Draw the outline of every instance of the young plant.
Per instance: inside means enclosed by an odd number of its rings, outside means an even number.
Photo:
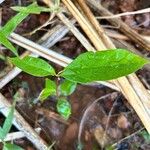
[[[76,83],[68,81],[69,80],[64,80],[63,82],[58,85],[53,81],[49,79],[46,79],[45,82],[45,87],[41,92],[38,99],[40,99],[42,103],[46,98],[48,98],[50,96],[55,96],[57,101],[57,106],[56,104],[57,111],[64,119],[68,119],[70,117],[71,113],[71,106],[69,102],[67,100],[67,96],[71,95],[74,91],[76,87]]]
[[[59,85],[58,85],[53,81],[46,79],[46,82],[45,87],[42,91],[39,97],[42,101],[51,95],[55,95],[57,98],[57,104],[56,106],[58,113],[66,119],[68,119],[71,113],[71,107],[67,100],[66,101],[66,96],[72,94],[76,87],[77,82],[78,83],[86,83],[96,81],[102,81],[115,79],[129,74],[136,71],[149,62],[149,61],[141,57],[126,50],[122,49],[115,49],[111,50],[102,51],[94,52],[87,52],[80,55],[61,71],[57,73],[56,73],[54,69],[50,64],[43,60],[39,58],[35,58],[30,56],[24,57],[26,58],[20,59],[19,57],[11,58],[10,59],[12,63],[27,73],[38,77],[53,76],[57,78],[63,78],[65,79],[63,83]]]

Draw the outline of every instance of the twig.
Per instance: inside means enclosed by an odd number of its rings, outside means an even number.
[[[103,46],[105,51],[107,48],[115,48],[115,47],[110,41],[109,43],[109,39],[107,35],[106,36],[104,29],[103,31],[95,17],[94,16],[89,8],[89,6],[88,8],[84,0],[77,0],[79,4],[82,9],[82,10],[87,17],[88,19],[89,20],[85,23],[88,24],[89,24],[88,21],[92,24],[90,25],[93,26],[93,27],[96,31],[93,32],[97,32],[99,37],[100,37],[101,40],[103,44],[102,48],[100,44],[100,46],[95,45],[96,49],[99,50],[103,50]],[[78,21],[82,22],[81,17],[76,15],[78,19]],[[92,40],[93,38],[88,37]],[[88,30],[89,34],[91,34],[90,31],[89,32]],[[96,41],[97,43],[99,42],[97,41]]]
[[[150,8],[144,8],[146,9],[136,10],[138,11],[126,12],[122,13],[110,16],[109,16],[95,17],[98,19],[106,19],[117,18],[122,16],[131,15],[139,14],[148,13],[150,12]]]
[[[45,23],[38,27],[32,31],[28,33],[25,33],[24,36],[30,35],[30,36],[34,34],[38,31],[47,26],[53,23],[55,21],[51,21],[54,16],[54,13],[52,13],[52,14]]]
[[[48,148],[46,143],[45,142],[32,128],[24,119],[18,112],[18,111],[15,110],[14,115],[14,119],[13,123],[19,130],[23,132],[28,139],[34,144],[37,149],[42,150],[46,150]],[[5,108],[1,109],[1,111],[3,114],[3,115],[7,116],[7,115],[9,111],[9,107],[10,109],[11,105],[5,97],[0,93],[0,106]]]
[[[5,139],[3,140],[6,141],[12,141],[18,139],[26,137],[25,136],[24,132],[20,131],[16,131],[18,132],[8,133]],[[41,130],[41,128],[36,128],[35,130],[39,135],[39,133]],[[0,142],[2,142],[1,139]]]
[[[124,35],[109,29],[105,29],[106,34],[110,37],[113,38],[121,40],[131,40],[126,36]],[[149,43],[150,41],[150,36],[142,35],[140,36],[144,37],[142,38],[148,41]]]

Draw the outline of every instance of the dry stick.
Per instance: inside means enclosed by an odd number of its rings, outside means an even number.
[[[8,133],[5,139],[4,138],[5,143],[7,141],[12,141],[18,139],[26,137],[25,136],[24,132],[20,131],[16,131],[18,132]],[[41,128],[36,128],[35,131],[39,134],[41,130]],[[1,143],[3,141],[1,140],[0,140]]]
[[[67,64],[71,63],[72,60],[69,58],[56,52],[46,48],[29,40],[17,34],[13,33],[12,33],[10,37],[10,40],[16,44],[26,49],[27,49],[32,52],[38,55],[43,57],[44,58],[49,60],[55,63],[64,67],[66,67]]]
[[[65,24],[66,26],[67,24],[67,28],[68,27],[71,32],[72,30],[72,33],[78,38],[76,39],[81,39],[78,41],[80,41],[82,45],[84,45],[85,48],[88,48],[92,51],[94,51],[94,48],[85,37],[81,34],[80,35],[80,31],[70,22],[70,20],[65,17],[66,16],[61,13],[58,13],[57,15],[61,21],[62,19]]]
[[[150,109],[148,109],[147,104],[149,101],[150,97],[148,93],[142,85],[141,92],[144,95],[142,95],[138,93],[137,92],[140,87],[139,86],[135,87],[135,85],[133,88],[132,82],[130,85],[130,83],[126,77],[123,77],[119,79],[114,81],[116,85],[120,88],[122,92],[134,109],[135,110],[142,121],[144,125],[150,134],[150,123],[149,125],[150,119]],[[85,18],[82,16],[78,10],[70,0],[62,0],[63,2],[67,7],[73,15],[77,20],[81,26],[83,28],[89,26],[89,22],[87,22]],[[109,42],[108,43],[107,45],[111,45],[108,47],[115,47],[111,41],[106,36],[104,32],[101,28],[100,32],[104,34],[103,35],[102,39],[105,40],[105,43]],[[87,35],[92,35],[91,30],[85,30]],[[84,10],[86,15],[88,15],[88,19],[91,15],[92,17],[92,12],[89,16],[89,10],[87,14],[87,12],[85,8]],[[140,83],[140,81],[136,78],[131,78],[135,80],[133,81],[136,82]],[[94,46],[98,49],[104,49],[102,48],[104,47],[100,48],[100,44],[97,48],[97,45]],[[96,20],[90,18],[91,21],[94,22],[93,20]],[[92,37],[91,41],[94,43],[93,41],[94,41]],[[97,41],[95,42],[99,43],[99,41]],[[94,26],[95,28],[95,24],[93,24]],[[86,3],[82,4],[85,5],[85,4]],[[107,47],[104,48],[107,49]],[[145,98],[146,98],[145,101],[144,98]],[[83,2],[82,0],[81,3]],[[82,5],[81,7],[83,8]],[[83,21],[84,19],[84,23]],[[143,103],[143,99],[144,101]]]
[[[122,13],[111,16],[108,16],[96,17],[98,19],[104,19],[117,18],[122,16],[131,15],[139,14],[148,13],[150,12],[150,8],[144,8],[146,9],[136,10],[138,11],[126,12]]]
[[[90,24],[87,20],[87,19],[82,16],[82,15],[74,5],[71,4],[73,3],[69,0],[70,1],[63,0],[63,2],[71,12],[73,16],[77,19],[76,15],[77,16],[80,18],[80,24],[82,28],[89,38],[91,39],[93,40],[91,40],[93,44],[95,47],[95,48],[105,50],[106,48],[102,41],[101,40],[98,35],[95,31],[90,25]],[[100,42],[97,42],[98,41]]]
[[[103,28],[101,28],[99,23],[96,19],[87,5],[86,6],[85,0],[77,0],[82,9],[87,16],[90,22],[93,26],[101,39],[105,46],[105,49],[114,48],[115,48],[115,45],[111,42],[109,42],[110,40],[108,36],[106,35],[104,30],[101,29]],[[101,50],[101,48],[99,49],[97,48],[99,47],[96,47],[98,50]],[[97,41],[96,41],[97,43],[99,42]]]
[[[105,29],[106,34],[110,37],[113,38],[123,40],[131,40],[126,36],[124,35],[114,31],[114,30],[109,29]],[[144,38],[143,39],[148,41],[149,43],[150,41],[150,36],[142,35],[140,35]]]
[[[19,130],[24,132],[25,136],[34,144],[37,149],[42,150],[46,150],[48,148],[47,145],[43,139],[41,138],[40,137],[33,129],[24,119],[18,112],[18,111],[15,110],[14,114],[14,118],[13,123]],[[0,93],[0,106],[4,108],[1,108],[1,112],[6,116],[8,115],[9,109],[11,106],[11,105],[5,97]]]
[[[130,27],[121,20],[122,19],[116,18],[111,18],[113,19],[108,19],[108,20],[111,24],[115,26],[119,26],[119,30],[122,32],[136,43],[140,45],[140,46],[146,50],[150,51],[150,44],[149,42],[144,40],[141,35],[140,35]],[[106,9],[101,5],[93,0],[91,1],[92,0],[88,0],[86,1],[90,4],[88,5],[92,7],[96,10],[98,11],[96,12],[103,16],[113,16],[113,14]]]

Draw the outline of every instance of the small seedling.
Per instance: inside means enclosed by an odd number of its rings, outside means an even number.
[[[28,56],[22,59],[18,57],[10,58],[10,61],[25,72],[32,75],[39,77],[51,76],[55,76],[58,81],[58,78],[63,78],[65,79],[63,83],[59,85],[58,85],[53,81],[46,79],[46,82],[45,87],[42,91],[39,97],[42,101],[48,97],[48,96],[53,95],[57,96],[57,109],[58,113],[66,119],[70,117],[71,111],[71,107],[66,99],[66,98],[62,100],[62,97],[65,97],[69,95],[73,93],[76,87],[77,83],[86,83],[96,81],[102,81],[115,79],[129,74],[141,68],[144,64],[148,63],[148,60],[145,59],[126,50],[122,49],[116,49],[114,50],[110,50],[94,52],[87,52],[80,55],[61,71],[57,73],[56,73],[54,69],[50,64],[43,60],[39,58]]]
[[[61,83],[58,85],[53,81],[49,79],[46,79],[45,82],[45,87],[41,92],[38,98],[42,102],[48,98],[50,96],[54,96],[56,97],[57,103],[56,107],[57,111],[63,118],[67,120],[70,117],[71,113],[71,106],[67,99],[67,96],[71,95],[74,91],[76,88],[76,83],[74,82],[70,82],[72,81],[65,80]]]

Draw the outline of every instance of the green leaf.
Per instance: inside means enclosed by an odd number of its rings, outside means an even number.
[[[4,140],[10,130],[10,129],[12,125],[14,113],[15,107],[15,103],[14,103],[11,108],[6,119],[4,123],[3,128],[0,128],[0,139],[3,140]]]
[[[59,90],[61,95],[66,96],[70,95],[75,91],[77,84],[77,83],[69,81],[70,80],[65,80],[61,85],[60,83]]]
[[[65,119],[67,120],[70,116],[71,114],[71,106],[69,102],[65,99],[58,99],[57,103],[57,107],[56,105],[58,113]]]
[[[5,46],[5,47],[9,49],[17,56],[18,56],[17,50],[15,49],[13,45],[9,42],[7,38],[16,28],[29,14],[30,13],[19,12],[21,13],[19,13],[9,20],[0,30],[0,43]],[[28,10],[32,10],[36,5],[36,3],[34,3],[32,4],[25,8]]]
[[[23,70],[25,72],[34,76],[41,77],[47,76],[50,75],[55,75],[55,71],[52,66],[45,61],[39,58],[32,57],[30,56],[26,56],[28,57],[24,57],[23,59],[18,58],[20,57],[10,58],[11,62],[19,68]]]
[[[0,44],[4,45],[5,47],[9,49],[17,56],[18,56],[17,50],[15,48],[8,40],[4,34],[3,35],[2,31],[0,31]]]
[[[16,27],[30,14],[26,12],[20,12],[17,14],[12,18],[4,25],[0,31],[7,37],[11,34],[9,33],[12,33],[16,28]],[[34,6],[35,8],[37,4],[35,3],[37,2],[33,3],[27,7],[25,8],[29,11],[31,10],[34,9]]]
[[[109,80],[118,78],[122,76],[125,76],[129,74],[134,72],[139,69],[145,64],[149,62],[149,61],[141,57],[126,50],[122,49],[116,49],[114,50],[100,51],[93,53],[95,52],[87,52],[79,56],[72,62],[68,65],[60,75],[61,76],[71,81],[82,83],[85,83],[94,81],[98,81]]]
[[[54,81],[47,79],[46,80],[45,87],[41,92],[39,96],[39,98],[41,101],[45,100],[48,96],[52,95],[56,95],[56,85]]]
[[[9,143],[5,143],[3,149],[4,150],[23,150],[23,148],[21,148],[21,147],[14,144]]]

